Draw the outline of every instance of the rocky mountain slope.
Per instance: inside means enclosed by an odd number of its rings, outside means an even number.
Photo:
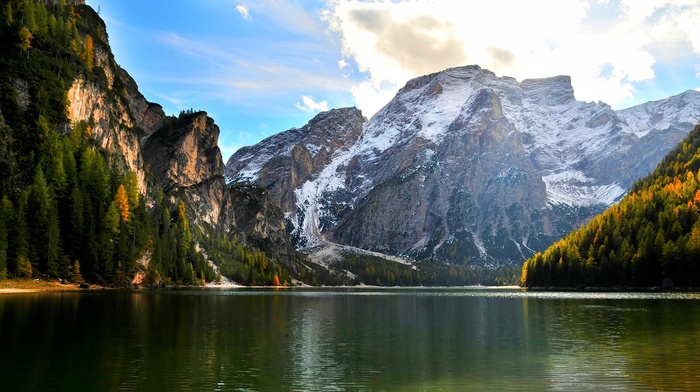
[[[282,207],[299,249],[313,251],[331,242],[418,259],[432,259],[465,264],[499,264],[518,263],[584,222],[621,197],[632,182],[648,173],[700,120],[700,93],[691,91],[666,99],[615,112],[608,104],[576,101],[569,77],[563,76],[519,82],[512,78],[497,76],[474,65],[446,70],[409,81],[391,102],[368,121],[354,108],[321,113],[303,128],[289,130],[235,153],[227,163],[226,175],[229,182],[254,182],[271,190],[270,194]]]

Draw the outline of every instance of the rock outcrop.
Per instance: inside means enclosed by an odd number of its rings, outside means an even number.
[[[219,129],[204,111],[188,115],[181,115],[179,119],[171,119],[162,127],[145,140],[143,150],[150,175],[154,175],[166,193],[176,195],[187,201],[188,209],[194,212],[195,222],[204,222],[214,227],[227,229],[232,223],[231,202],[223,175],[224,166],[218,146]]]

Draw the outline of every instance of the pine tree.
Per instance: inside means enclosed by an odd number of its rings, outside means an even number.
[[[49,251],[49,207],[50,202],[47,184],[41,167],[37,166],[35,172],[33,183],[30,189],[26,214],[30,237],[30,245],[28,257],[31,262],[34,263],[37,271],[46,272],[47,262],[50,258]]]
[[[85,208],[83,204],[83,200],[82,193],[76,184],[71,192],[66,209],[66,217],[67,221],[64,226],[66,227],[65,232],[66,250],[71,256],[71,258],[76,258],[80,256],[80,251],[85,234],[84,217],[84,212]]]
[[[135,174],[133,171],[129,171],[124,178],[123,184],[129,204],[129,207],[132,211],[136,210],[141,198],[140,192],[139,192],[137,179]]]
[[[80,268],[80,264],[78,260],[75,260],[75,261],[72,266],[72,271],[71,282],[78,284],[83,283],[84,281]]]
[[[0,280],[7,279],[8,268],[8,249],[9,245],[8,240],[8,223],[10,223],[11,211],[12,206],[8,198],[5,195],[0,202]]]
[[[37,26],[35,16],[35,3],[32,1],[24,1],[23,19],[23,23],[30,31],[34,32],[37,30]]]
[[[17,276],[24,278],[31,278],[33,274],[33,268],[31,262],[24,256],[19,256],[17,260]]]
[[[90,35],[86,35],[84,42],[84,59],[85,63],[88,73],[92,73],[94,65],[94,53],[93,40]]]
[[[55,207],[55,203],[50,203],[48,213],[47,240],[48,238],[47,249],[47,256],[46,275],[53,277],[58,277],[59,262],[62,252],[61,248],[60,225],[58,211]]]
[[[129,222],[131,217],[130,209],[130,205],[124,185],[120,184],[115,195],[113,202],[116,208],[120,215],[121,220],[125,222]]]
[[[17,45],[21,52],[26,52],[28,57],[29,53],[29,49],[31,49],[31,45],[33,37],[32,33],[30,31],[27,27],[22,27],[19,32],[19,41]]]
[[[8,2],[5,7],[4,9],[5,21],[7,26],[12,26],[14,23],[14,13],[11,2]]]
[[[8,268],[11,273],[19,273],[20,260],[27,260],[27,256],[29,252],[29,230],[27,226],[26,213],[27,208],[29,191],[28,190],[20,194],[16,211],[13,221],[14,224],[13,229],[10,233],[13,246],[10,248],[11,252],[8,259]]]

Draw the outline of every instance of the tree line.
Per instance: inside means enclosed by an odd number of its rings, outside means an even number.
[[[347,255],[340,261],[333,263],[333,267],[350,272],[354,277],[345,284],[362,284],[382,286],[451,286],[482,285],[495,286],[514,285],[518,283],[519,269],[513,266],[503,266],[496,268],[490,268],[481,266],[453,265],[438,264],[433,261],[418,262],[415,266],[389,261],[379,257],[366,255]]]

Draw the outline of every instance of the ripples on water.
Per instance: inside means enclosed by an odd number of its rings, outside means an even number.
[[[700,390],[700,364],[697,353],[700,342],[700,295],[696,293],[572,292],[529,292],[517,289],[451,288],[315,288],[307,289],[210,289],[16,295],[0,297],[0,390],[195,390],[236,391],[458,390]]]
[[[233,289],[206,289],[188,292],[197,295],[271,296],[283,295],[308,297],[359,296],[403,296],[436,297],[467,297],[490,298],[547,299],[571,299],[594,300],[598,299],[625,300],[657,299],[666,300],[700,300],[700,293],[694,292],[620,292],[568,291],[564,292],[554,291],[530,291],[518,288],[510,288],[506,289],[476,286],[468,287],[409,288],[393,287],[386,288],[376,287],[339,289],[335,288],[274,289],[251,289],[245,288]]]

